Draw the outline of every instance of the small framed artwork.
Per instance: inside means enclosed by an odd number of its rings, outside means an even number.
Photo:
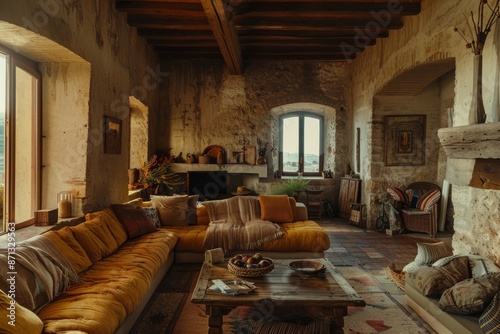
[[[397,115],[393,116],[384,116],[385,142],[385,166],[402,166],[425,165],[425,139],[426,119],[425,115]]]
[[[104,154],[121,154],[121,129],[122,121],[119,119],[107,116],[104,116]]]

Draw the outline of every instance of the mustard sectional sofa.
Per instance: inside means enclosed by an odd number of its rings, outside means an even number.
[[[147,203],[138,202],[115,205],[97,212],[86,214],[85,221],[73,226],[56,227],[40,236],[32,238],[16,246],[15,268],[9,267],[9,250],[0,251],[0,289],[5,293],[0,293],[1,311],[0,332],[23,333],[93,333],[98,334],[125,333],[129,331],[166,273],[174,262],[202,262],[205,249],[203,240],[210,221],[206,208],[196,204],[197,197],[177,196],[191,203],[185,210],[183,204],[180,210],[191,214],[165,216],[165,212],[153,206],[155,199]],[[273,212],[281,214],[292,209],[293,222],[278,223],[283,233],[282,237],[262,243],[257,251],[285,258],[322,257],[324,251],[330,247],[328,236],[318,224],[308,220],[305,208],[291,199],[275,201],[271,198]],[[9,280],[15,271],[15,283]],[[166,218],[177,221],[173,226]],[[9,309],[8,305],[15,305],[15,311]]]

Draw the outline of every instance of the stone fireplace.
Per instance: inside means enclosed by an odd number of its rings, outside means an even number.
[[[452,185],[452,201],[455,212],[454,219],[454,234],[452,243],[455,253],[466,253],[477,254],[488,257],[500,265],[500,122],[443,128],[438,131],[440,142],[448,157],[447,170],[447,179]]]

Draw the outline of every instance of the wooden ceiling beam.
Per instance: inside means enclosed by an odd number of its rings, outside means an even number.
[[[242,74],[242,60],[236,28],[231,14],[226,12],[226,4],[229,0],[201,0],[201,3],[204,9],[213,32],[219,46],[222,54],[231,74],[240,75]]]

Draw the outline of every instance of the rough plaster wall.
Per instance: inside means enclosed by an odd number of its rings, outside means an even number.
[[[75,198],[85,197],[86,161],[88,126],[88,108],[90,77],[90,64],[80,63],[43,63],[40,69],[42,73],[43,115],[44,119],[42,133],[44,137],[42,148],[43,167],[42,188],[42,208],[53,208],[57,206],[56,196],[59,191],[72,191]]]
[[[453,186],[452,200],[454,204],[455,216],[454,226],[455,230],[452,241],[455,254],[478,254],[490,258],[498,265],[500,265],[500,251],[498,247],[500,244],[500,191],[484,190],[463,186]]]
[[[168,83],[162,86],[165,98],[162,97],[161,106],[169,118],[163,119],[166,147],[171,147],[174,154],[183,153],[183,158],[188,153],[200,154],[209,145],[221,145],[229,153],[241,150],[240,140],[247,139],[251,145],[257,146],[257,139],[278,146],[277,135],[278,119],[271,114],[271,110],[279,106],[297,103],[324,105],[335,111],[345,104],[344,97],[345,65],[328,63],[320,64],[298,63],[248,63],[242,76],[228,75],[221,63],[190,63],[162,64],[162,71],[169,72]],[[341,167],[334,166],[335,161],[344,162],[351,148],[346,135],[348,118],[345,112],[335,115],[325,115],[325,149],[325,167],[340,172]],[[277,162],[277,153],[272,154],[268,148],[267,157],[271,176]]]
[[[128,195],[127,186],[127,179],[129,140],[129,96],[133,95],[140,100],[154,112],[158,112],[158,86],[163,79],[162,74],[158,72],[159,68],[156,54],[137,35],[136,30],[126,25],[126,14],[117,12],[114,7],[115,1],[63,1],[49,0],[41,2],[21,0],[0,3],[0,19],[30,30],[52,40],[75,53],[91,64],[90,100],[88,104],[89,114],[89,137],[87,149],[85,188],[85,197],[83,207],[84,212],[92,211],[113,203],[126,201]],[[105,115],[122,119],[122,141],[121,154],[103,154],[103,119]],[[22,53],[27,47],[20,45],[17,50]],[[50,55],[53,59],[57,59],[57,55]],[[65,62],[65,58],[60,58],[60,62]]]
[[[453,126],[468,124],[468,112],[471,102],[473,57],[460,36],[453,30],[455,26],[465,31],[467,27],[463,14],[475,10],[476,2],[448,0],[442,1],[422,0],[422,12],[418,16],[405,18],[405,28],[391,33],[389,38],[381,40],[375,46],[366,48],[365,52],[350,64],[350,84],[348,90],[352,93],[347,96],[349,105],[353,110],[353,127],[367,127],[366,142],[373,142],[374,146],[381,144],[374,135],[373,129],[379,116],[374,113],[373,98],[379,89],[399,74],[410,68],[439,59],[455,58],[456,62],[454,97],[454,109]],[[459,206],[469,211],[455,212],[455,231],[458,236],[463,236],[472,231],[470,238],[466,240],[462,237],[454,238],[453,245],[456,249],[470,249],[482,254],[488,253],[494,258],[498,258],[499,251],[498,247],[484,246],[484,243],[474,238],[484,228],[487,221],[494,226],[500,225],[498,215],[491,220],[491,211],[497,210],[499,203],[497,192],[492,191],[493,196],[488,196],[480,190],[473,189],[467,190],[479,198],[488,197],[488,209],[479,206],[476,208],[471,205],[472,197],[461,197],[462,201],[457,201],[458,195],[452,184],[452,201],[456,211]],[[498,73],[499,69],[498,60],[500,34],[498,28],[489,36],[484,50],[484,65],[485,71],[483,77],[484,92],[483,92],[488,120],[498,119]],[[380,170],[370,168],[371,153],[369,145],[363,145],[361,152],[363,161],[368,161],[362,167],[361,177],[368,180],[379,175]],[[373,192],[369,181],[364,184],[364,192],[368,193]],[[499,234],[496,230],[491,236]],[[448,159],[447,164],[454,163]],[[497,228],[489,228],[491,232]]]

